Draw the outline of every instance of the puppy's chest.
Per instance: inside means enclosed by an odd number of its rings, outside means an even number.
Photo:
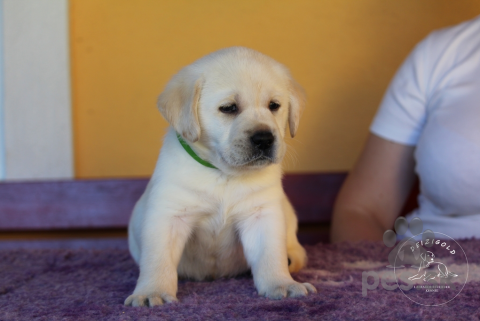
[[[201,280],[205,278],[214,278],[233,275],[243,272],[248,268],[243,253],[243,249],[235,226],[231,217],[226,213],[222,211],[221,206],[218,211],[202,217],[193,228],[192,233],[185,247],[179,267],[179,275]]]
[[[218,247],[222,247],[228,244],[234,243],[236,236],[235,227],[231,218],[229,218],[227,213],[222,213],[220,212],[212,215],[202,217],[195,225],[192,233],[195,239],[195,242],[205,248],[209,248],[214,250]]]
[[[237,228],[239,222],[258,212],[258,208],[262,208],[265,204],[265,194],[269,194],[267,189],[258,184],[246,184],[243,182],[224,180],[217,180],[208,182],[208,179],[201,188],[190,189],[195,193],[188,195],[189,203],[188,205],[192,206],[192,212],[188,213],[193,221],[192,227],[191,242],[205,250],[211,252],[218,252],[224,250],[228,251],[230,247],[235,246],[239,243]]]
[[[206,179],[200,188],[190,186],[188,195],[184,199],[189,200],[187,206],[191,207],[192,211],[186,211],[190,215],[192,229],[189,239],[185,247],[179,267],[179,275],[200,279],[207,277],[216,277],[240,274],[248,269],[239,235],[239,227],[242,221],[257,213],[262,209],[267,208],[275,199],[276,193],[269,188],[263,181],[227,180],[223,181],[217,180],[213,183]]]
[[[190,239],[190,248],[201,249],[204,255],[212,257],[221,257],[225,251],[229,252],[240,244],[237,228],[238,223],[254,210],[250,207],[256,202],[248,197],[242,199],[233,197],[218,197],[206,198],[199,200],[200,207],[199,208],[200,212],[195,214],[195,223],[193,224],[192,233]]]
[[[197,219],[197,225],[209,230],[216,231],[234,223],[234,221],[241,219],[241,217],[252,211],[258,204],[263,202],[261,195],[263,190],[254,189],[240,184],[231,184],[227,183],[213,183],[207,184],[195,189],[193,194],[186,195],[185,199],[189,200],[188,204],[194,209],[192,213]]]
[[[204,207],[202,212],[197,218],[196,225],[195,223],[193,233],[204,242],[219,242],[226,238],[230,238],[235,232],[235,225],[240,216],[241,207],[235,204],[223,201],[219,202],[212,201],[211,203]],[[242,209],[248,212],[248,208]]]

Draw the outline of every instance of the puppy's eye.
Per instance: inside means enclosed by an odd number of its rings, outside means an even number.
[[[236,104],[232,104],[228,105],[219,107],[219,110],[223,113],[230,114],[234,114],[238,112],[238,108]]]
[[[275,111],[279,109],[280,108],[280,104],[276,102],[272,101],[269,104],[269,108],[271,111]]]

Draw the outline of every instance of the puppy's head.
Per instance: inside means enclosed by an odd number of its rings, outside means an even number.
[[[188,142],[202,152],[202,156],[220,169],[231,172],[264,167],[274,163],[280,163],[286,151],[284,140],[286,130],[289,125],[291,137],[295,136],[305,101],[303,89],[295,82],[286,68],[271,58],[253,50],[241,47],[232,47],[212,53],[185,67],[171,79],[158,100],[158,106],[162,114],[175,130]]]

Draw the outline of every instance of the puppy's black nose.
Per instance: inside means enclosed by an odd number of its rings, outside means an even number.
[[[269,131],[258,131],[251,136],[250,139],[253,145],[258,149],[264,151],[270,148],[274,142],[274,138],[273,134]]]

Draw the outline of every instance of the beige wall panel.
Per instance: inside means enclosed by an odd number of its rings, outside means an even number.
[[[70,179],[74,176],[73,155],[70,84],[68,0],[3,0],[3,30],[4,98],[4,122],[0,126],[5,135],[5,180]]]
[[[210,52],[225,47],[239,45],[250,47],[271,56],[289,67],[295,78],[306,88],[308,103],[297,138],[287,141],[291,148],[285,163],[288,172],[314,172],[348,170],[354,163],[368,132],[368,127],[391,77],[414,45],[434,29],[455,24],[480,14],[480,1],[422,0],[387,1],[383,0],[314,0],[310,1],[260,0],[227,1],[223,0],[196,1],[188,0],[167,1],[71,0],[71,37],[74,109],[76,176],[81,177],[148,176],[153,170],[167,124],[156,109],[156,98],[170,77],[183,66]]]

